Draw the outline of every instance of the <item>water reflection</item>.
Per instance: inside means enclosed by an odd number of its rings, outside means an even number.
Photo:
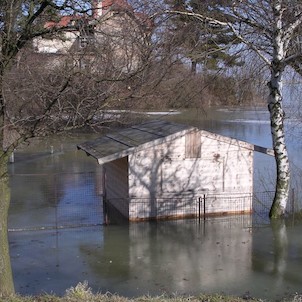
[[[11,253],[16,289],[23,294],[33,294],[45,292],[55,292],[62,295],[65,289],[86,279],[95,291],[110,292],[132,297],[148,293],[152,295],[167,293],[194,294],[220,292],[239,295],[249,292],[252,296],[275,299],[300,290],[302,261],[302,244],[298,237],[301,233],[301,224],[295,226],[282,224],[252,229],[250,216],[238,216],[231,219],[211,219],[199,224],[194,220],[174,221],[157,223],[143,223],[92,228],[63,230],[57,232],[11,233]]]
[[[100,206],[99,177],[99,167],[92,158],[87,157],[84,153],[77,152],[76,148],[76,144],[80,141],[87,139],[87,135],[83,135],[74,140],[69,138],[62,141],[60,137],[54,138],[50,138],[50,141],[43,141],[34,146],[29,146],[25,151],[16,153],[15,158],[15,163],[9,166],[10,170],[11,203],[10,207],[9,224],[9,229],[14,229],[48,227],[59,224],[68,218],[69,225],[71,225],[81,218],[82,224],[97,223],[103,223],[98,220],[103,207]],[[49,149],[50,144],[55,146],[53,154],[50,154]],[[93,134],[88,136],[90,138],[94,136]]]
[[[89,280],[86,260],[81,257],[80,246],[90,246],[91,248],[98,249],[102,246],[103,240],[101,229],[98,226],[93,228],[62,229],[59,231],[48,230],[31,232],[10,232],[11,257],[15,286],[17,292],[23,294],[50,293],[63,294],[67,288],[71,287],[84,280]]]
[[[251,216],[237,216],[232,219],[208,219],[204,224],[194,220],[174,221],[163,223],[146,223],[103,226],[83,228],[26,232],[10,232],[9,236],[12,265],[16,291],[22,294],[33,294],[47,292],[64,293],[65,289],[86,279],[94,290],[108,291],[128,296],[135,296],[148,293],[153,294],[169,293],[198,294],[202,292],[222,292],[238,295],[248,292],[254,296],[265,298],[274,298],[282,296],[286,293],[300,291],[302,262],[301,224],[289,225],[266,225],[252,229]],[[75,145],[89,138],[79,137],[75,140],[64,140],[63,146],[60,138],[47,143],[47,149],[50,144],[56,146],[54,155],[46,154],[33,160],[28,158],[11,165],[12,200],[23,201],[11,207],[11,223],[19,227],[28,223],[47,222],[52,212],[44,210],[50,205],[62,205],[69,203],[82,213],[85,208],[95,212],[98,209],[87,194],[93,192],[94,197],[98,197],[100,192],[97,166],[94,160],[75,150]],[[225,111],[218,110],[207,114],[187,112],[183,115],[172,117],[181,122],[187,122],[211,131],[237,138],[263,146],[270,147],[271,142],[266,113],[261,112]],[[255,186],[260,191],[264,188],[274,188],[274,159],[261,154],[255,154]],[[295,165],[301,166],[298,149],[302,143],[294,140],[289,147]],[[93,172],[96,177],[84,179],[69,175]],[[77,202],[78,192],[85,192],[86,202],[85,207]],[[43,178],[36,174],[55,175],[64,174],[60,179]],[[49,189],[59,180],[57,193]],[[19,174],[31,174],[27,180]],[[251,123],[245,123],[242,119],[249,119]],[[38,212],[32,209],[38,207],[42,209]]]
[[[275,221],[265,228],[255,232],[253,248],[253,270],[264,280],[272,280],[269,289],[272,296],[278,293],[283,289],[283,291],[292,293],[299,290],[302,280],[301,268],[302,264],[302,256],[301,258],[302,246],[300,241],[298,238],[302,225],[300,221],[294,225],[290,222],[285,223],[285,221]]]
[[[219,291],[231,291],[234,284],[240,282],[242,275],[250,265],[252,237],[248,229],[243,224],[249,224],[249,216],[246,216],[244,220],[240,218],[234,218],[233,222],[217,220],[208,221],[204,224],[200,224],[190,221],[177,221],[155,225],[150,223],[148,226],[138,225],[130,225],[130,250],[131,260],[129,264],[131,268],[132,273],[138,276],[143,276],[143,280],[139,280],[142,288],[145,284],[149,284],[156,289],[156,293],[160,290],[170,293],[176,292],[183,293],[214,292],[217,288],[217,284],[219,284]],[[243,267],[241,273],[238,273],[237,266]]]
[[[238,219],[231,222],[214,221],[199,225],[192,221],[178,221],[156,224],[148,223],[130,224],[128,229],[121,232],[117,227],[104,228],[104,246],[94,254],[91,264],[91,268],[98,279],[105,280],[109,289],[128,296],[138,295],[146,293],[159,294],[163,292],[172,293],[178,292],[184,294],[204,292],[212,292],[216,290],[219,283],[219,290],[231,292],[249,269],[251,262],[251,256],[252,236],[248,229],[242,228],[242,220]],[[82,249],[86,256],[91,255],[91,250],[87,247]],[[238,273],[238,265],[243,269]],[[124,235],[120,237],[120,233]]]
[[[163,292],[188,294],[206,292],[224,291],[230,293],[239,288],[237,284],[245,285],[242,281],[249,272],[251,265],[252,234],[249,228],[245,228],[245,224],[250,224],[250,216],[239,216],[230,221],[209,220],[204,224],[199,224],[194,220],[159,223],[143,223],[120,226],[116,225],[105,227],[77,231],[67,230],[56,233],[48,232],[40,232],[22,234],[16,233],[11,234],[12,259],[17,290],[22,293],[39,293],[45,291],[54,291],[61,294],[68,287],[84,280],[88,280],[90,285],[96,290],[115,292],[128,296],[135,296],[148,293],[153,294],[159,294]]]

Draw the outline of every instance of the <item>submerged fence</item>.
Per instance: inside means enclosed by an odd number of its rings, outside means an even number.
[[[269,213],[274,197],[275,192],[273,191],[268,191],[264,192],[254,192],[253,197],[253,224],[255,225],[260,224],[264,224],[269,223],[270,219],[269,218]],[[300,210],[300,205],[296,199],[295,197],[295,193],[294,189],[291,189],[290,192],[289,199],[287,203],[286,211],[286,215],[288,215],[295,216]]]
[[[112,205],[127,217],[131,221],[168,219],[183,218],[199,218],[213,216],[232,214],[237,214],[252,213],[252,194],[215,194],[205,194],[190,196],[172,196],[170,194],[167,196],[154,197],[122,198],[107,199],[105,205],[107,210],[110,212]]]
[[[11,176],[10,184],[11,190],[11,201],[10,205],[8,226],[10,231],[22,230],[55,229],[70,227],[76,227],[103,224],[103,209],[97,180],[98,178],[96,172],[84,172],[82,173],[65,173],[43,174],[15,174]]]
[[[216,211],[220,216],[224,214],[237,214],[251,212],[246,209],[252,209],[253,224],[261,224],[269,222],[268,215],[273,198],[273,192],[265,192],[241,195],[202,195],[196,198],[168,198],[154,199],[151,204],[149,199],[133,199],[129,208],[129,199],[110,200],[106,203],[103,202],[100,175],[96,172],[85,172],[77,173],[34,174],[15,174],[11,176],[11,202],[9,216],[9,231],[54,229],[101,225],[108,222],[122,222],[121,216],[116,208],[122,207],[135,215],[132,217],[142,217],[157,216],[161,218],[197,218],[202,219],[213,216],[212,206],[216,206]],[[290,214],[296,210],[292,198],[287,210]]]

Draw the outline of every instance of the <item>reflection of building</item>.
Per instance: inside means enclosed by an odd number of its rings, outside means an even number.
[[[228,293],[232,291],[234,287],[238,289],[240,285],[245,283],[246,276],[248,276],[251,265],[252,241],[252,235],[245,226],[250,225],[250,215],[242,215],[237,218],[233,217],[223,220],[210,219],[204,224],[198,224],[182,221],[172,221],[161,224],[129,224],[129,235],[131,239],[130,252],[130,268],[139,276],[143,276],[144,280],[152,280],[153,284],[161,283],[160,288],[172,293],[182,293],[199,294],[203,292],[223,292]],[[242,292],[249,290],[248,283],[246,287]]]
[[[267,152],[267,150],[245,142],[218,135],[192,127],[163,121],[154,121],[121,130],[117,133],[109,134],[94,141],[85,143],[77,146],[88,154],[96,158],[103,167],[105,175],[104,179],[105,199],[114,206],[125,216],[131,220],[196,216],[197,212],[202,210],[199,202],[202,198],[204,212],[208,214],[243,213],[252,211],[251,201],[253,190],[253,151],[258,150]]]
[[[38,53],[62,55],[71,55],[76,63],[83,67],[85,59],[91,61],[96,55],[101,56],[106,56],[106,60],[109,61],[115,60],[113,66],[122,68],[125,71],[133,69],[138,63],[141,53],[143,45],[147,43],[147,38],[151,25],[150,21],[145,14],[134,12],[133,8],[128,4],[126,0],[93,0],[92,15],[82,15],[64,16],[55,21],[49,21],[44,24],[47,29],[55,29],[56,34],[52,33],[48,36],[39,37],[34,40],[34,47]],[[62,56],[59,60],[56,56],[55,62],[58,64],[62,61]],[[102,65],[105,66],[105,61]]]
[[[184,220],[153,224],[154,223],[135,223],[128,225],[109,227],[103,228],[104,240],[101,248],[82,247],[81,251],[85,256],[91,270],[90,279],[95,281],[96,290],[115,292],[121,295],[130,296],[137,296],[146,294],[157,295],[164,293],[169,295],[174,293],[189,295],[198,295],[202,292],[223,292],[229,294],[242,294],[251,288],[250,279],[251,270],[252,234],[247,227],[251,225],[250,215],[239,216],[225,219],[214,218],[200,224]],[[94,286],[93,281],[89,284]]]

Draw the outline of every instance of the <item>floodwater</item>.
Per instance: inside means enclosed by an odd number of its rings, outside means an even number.
[[[94,291],[109,292],[131,297],[144,294],[157,295],[164,293],[194,295],[201,293],[223,293],[276,299],[288,294],[301,291],[302,273],[302,223],[293,220],[286,223],[275,225],[266,222],[254,224],[250,215],[199,220],[185,220],[151,223],[117,223],[106,226],[102,225],[102,212],[98,184],[98,169],[96,161],[76,149],[75,145],[96,135],[78,135],[71,137],[49,138],[16,154],[16,162],[10,165],[12,198],[9,221],[9,238],[11,259],[16,291],[21,294],[55,293],[61,295],[68,288],[86,280]],[[271,147],[268,116],[264,110],[226,110],[221,109],[210,113],[186,111],[181,114],[165,118],[202,127],[207,130],[237,138],[266,147]],[[274,183],[274,159],[262,154],[255,154],[255,190],[260,191],[272,188]],[[300,125],[289,117],[286,127],[291,134],[288,141],[293,167],[299,171],[300,135]],[[297,197],[300,177],[296,177],[294,184]],[[70,225],[63,225],[62,221],[69,221]],[[51,145],[55,153],[50,154]]]

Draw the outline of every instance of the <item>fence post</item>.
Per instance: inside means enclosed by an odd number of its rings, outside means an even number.
[[[291,199],[292,213],[294,216],[295,210],[295,195],[294,188],[292,188],[291,192],[292,190]]]
[[[14,152],[15,154],[15,148],[10,155],[9,160],[10,163],[14,163],[15,161]]]
[[[206,218],[206,196],[204,193],[203,198],[203,211],[204,221]]]
[[[198,214],[199,222],[200,224],[201,216],[201,197],[199,197],[198,200]]]
[[[57,180],[56,174],[53,174],[52,177],[53,177],[54,189],[55,203],[54,201],[55,207],[55,221],[56,231],[58,235],[58,206],[59,202],[58,199]]]

